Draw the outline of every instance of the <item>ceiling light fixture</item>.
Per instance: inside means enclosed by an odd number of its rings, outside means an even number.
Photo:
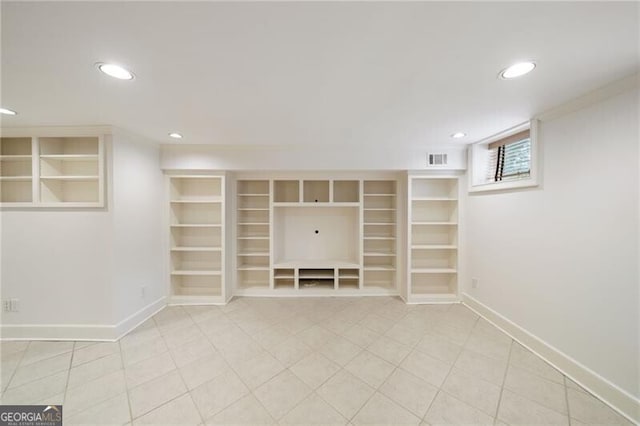
[[[4,108],[0,108],[0,114],[11,115],[17,115],[17,112],[14,111],[9,109]]]
[[[105,63],[95,63],[98,69],[105,74],[118,79],[123,80],[131,80],[134,78],[134,74],[128,70],[120,66],[115,64]]]
[[[466,133],[462,132],[456,132],[451,135],[451,138],[458,139],[462,138],[466,136]]]
[[[171,138],[178,139],[182,139],[183,137],[183,135],[179,133],[175,132],[171,132],[173,133],[169,133],[169,135]]]
[[[532,61],[522,61],[524,62],[519,62],[508,67],[501,71],[499,75],[501,79],[511,79],[519,77],[529,73],[536,67],[536,63]]]

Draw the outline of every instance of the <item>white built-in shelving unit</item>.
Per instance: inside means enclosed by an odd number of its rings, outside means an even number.
[[[0,200],[3,207],[64,207],[69,208],[104,207],[104,144],[102,136],[44,137],[0,137]]]
[[[364,180],[363,185],[363,244],[364,286],[372,288],[392,289],[396,288],[397,262],[397,182],[392,180]]]
[[[236,203],[237,215],[236,219],[237,251],[236,255],[237,275],[236,281],[238,289],[270,289],[271,253],[270,243],[271,239],[271,199],[270,180],[261,180],[238,180],[236,188],[237,199]]]
[[[408,259],[408,301],[413,303],[428,302],[453,302],[459,300],[458,279],[458,230],[459,178],[455,176],[414,176],[410,175],[408,179]]]
[[[360,178],[324,178],[314,177],[271,177],[262,179],[238,177],[236,188],[236,275],[234,295],[307,295],[398,294],[396,286],[396,179],[365,180]]]
[[[226,299],[224,272],[225,272],[225,176],[191,175],[172,175],[168,177],[169,193],[170,259],[170,304],[224,303]]]
[[[33,147],[34,143],[31,137],[23,138],[0,138],[0,201],[4,204],[11,204],[16,205],[33,203]]]

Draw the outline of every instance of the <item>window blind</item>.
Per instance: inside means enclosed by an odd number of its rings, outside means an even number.
[[[489,166],[487,170],[486,180],[495,182],[507,180],[515,180],[528,177],[530,176],[531,155],[531,141],[528,133],[521,139],[513,141],[513,139],[507,143],[503,144],[497,144],[489,148]]]

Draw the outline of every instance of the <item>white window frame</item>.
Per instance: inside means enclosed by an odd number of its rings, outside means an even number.
[[[535,187],[539,185],[539,152],[538,129],[538,121],[534,119],[474,143],[469,146],[468,157],[468,190],[470,193]],[[525,130],[530,129],[531,153],[530,175],[526,178],[508,181],[486,182],[487,168],[489,164],[489,145],[494,142]]]

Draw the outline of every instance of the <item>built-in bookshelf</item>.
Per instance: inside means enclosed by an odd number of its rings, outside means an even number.
[[[458,300],[458,178],[454,176],[409,176],[408,185],[409,189],[408,282],[408,302],[446,302]]]
[[[363,286],[370,288],[392,289],[396,288],[397,248],[397,184],[395,180],[364,180],[363,185],[363,270],[364,274]]]
[[[236,286],[240,290],[253,289],[269,289],[271,285],[271,247],[270,243],[271,235],[271,223],[270,216],[271,193],[269,180],[238,180],[236,190],[237,197],[236,201],[237,211],[236,221],[237,229],[237,246],[236,263],[237,267]]]
[[[34,142],[31,137],[25,137],[23,138],[0,138],[0,201],[4,204],[29,204],[33,202],[33,148]]]
[[[104,145],[102,136],[84,136],[82,137],[13,137],[0,139],[0,200],[3,206],[12,207],[104,207]]]
[[[226,299],[224,281],[225,254],[224,249],[225,237],[224,176],[188,175],[173,175],[168,177],[169,185],[170,267],[171,303],[177,304],[200,303],[224,303]]]

